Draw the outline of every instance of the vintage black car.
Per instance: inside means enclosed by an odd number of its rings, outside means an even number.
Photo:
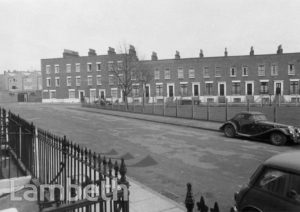
[[[263,113],[259,112],[241,112],[236,115],[231,119],[225,123],[219,129],[224,132],[225,136],[230,137],[234,137],[239,136],[257,139],[262,139],[270,141],[274,145],[284,145],[288,141],[295,143],[300,143],[300,129],[292,126],[276,123],[268,121],[266,117]]]

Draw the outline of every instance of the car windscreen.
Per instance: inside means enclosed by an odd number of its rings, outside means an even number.
[[[259,115],[253,115],[253,119],[256,121],[266,121],[267,120],[266,116],[262,114],[257,114]]]

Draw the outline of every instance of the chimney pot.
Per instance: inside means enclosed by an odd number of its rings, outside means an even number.
[[[175,55],[175,59],[178,60],[180,59],[180,55],[179,51],[176,51]]]

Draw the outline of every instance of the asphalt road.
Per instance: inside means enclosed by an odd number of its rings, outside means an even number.
[[[233,195],[242,184],[246,184],[251,174],[260,163],[271,156],[281,152],[300,148],[299,146],[290,146],[278,147],[263,143],[246,140],[225,138],[221,133],[190,128],[161,124],[126,118],[92,113],[81,111],[71,110],[69,105],[15,104],[4,106],[22,117],[32,122],[41,128],[51,131],[59,135],[65,135],[72,140],[99,153],[107,153],[113,149],[121,156],[126,154],[133,157],[126,161],[129,176],[180,203],[184,202],[187,182],[192,183],[196,201],[199,201],[201,194],[205,197],[209,206],[213,207],[214,201],[218,201],[221,211],[228,211],[233,202]]]

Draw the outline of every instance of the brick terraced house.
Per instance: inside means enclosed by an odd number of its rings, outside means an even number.
[[[226,97],[229,102],[244,102],[248,100],[251,102],[268,102],[277,99],[282,102],[300,102],[300,53],[283,53],[282,47],[279,46],[276,54],[255,55],[252,46],[249,55],[235,56],[229,56],[226,48],[223,56],[217,57],[204,57],[202,50],[200,52],[199,57],[191,58],[180,58],[180,54],[177,50],[174,59],[167,59],[159,60],[154,51],[150,60],[137,61],[153,73],[153,80],[145,85],[143,90],[140,83],[133,84],[132,93],[128,99],[129,102],[133,101],[142,102],[143,92],[148,102],[160,102],[164,100],[177,99],[198,99],[202,102],[225,102]],[[109,48],[107,55],[97,55],[95,50],[90,49],[88,56],[84,56],[80,57],[76,51],[65,50],[63,54],[63,58],[47,59],[41,59],[41,65],[43,84],[43,102],[80,102],[80,99],[84,99],[91,101],[101,98],[111,101],[122,101],[122,93],[111,73],[110,69],[111,63],[122,63],[122,54],[116,54],[114,48]]]

